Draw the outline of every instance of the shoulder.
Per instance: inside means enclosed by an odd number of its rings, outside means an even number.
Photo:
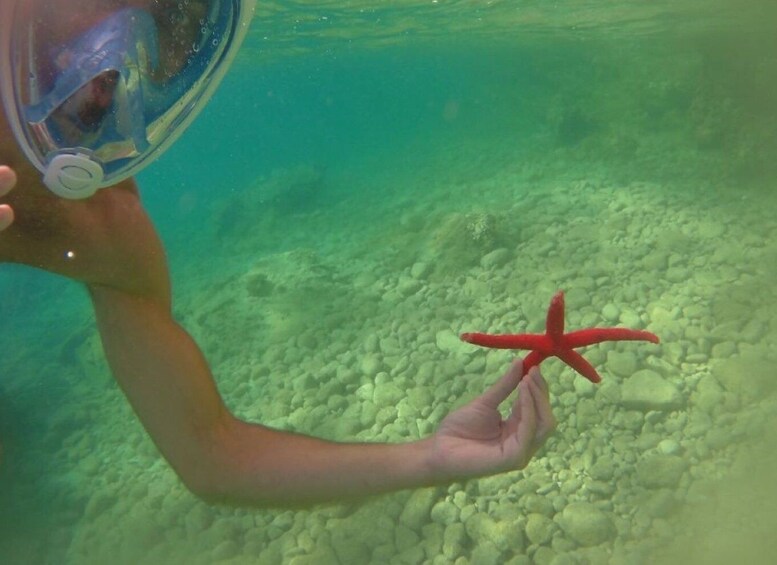
[[[90,285],[101,285],[121,291],[167,300],[168,288],[167,268],[161,243],[151,222],[143,207],[134,181],[128,180],[100,191],[87,200],[64,200],[51,193],[35,178],[20,173],[18,187],[6,198],[15,210],[16,221],[0,236],[0,260],[25,264],[59,274]]]

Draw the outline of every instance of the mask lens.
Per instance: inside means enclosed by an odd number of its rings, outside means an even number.
[[[119,79],[119,73],[115,71],[105,71],[80,88],[68,99],[52,113],[52,118],[63,129],[69,127],[83,134],[92,134],[98,131],[106,116],[113,109],[113,99]],[[74,137],[69,141],[74,141],[80,137],[74,132]],[[72,136],[65,135],[65,139]]]

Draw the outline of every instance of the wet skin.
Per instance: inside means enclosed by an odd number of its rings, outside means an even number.
[[[169,306],[169,284],[163,249],[152,224],[142,206],[134,181],[129,180],[107,190],[101,190],[91,199],[74,201],[58,198],[43,185],[41,173],[29,164],[17,146],[2,113],[0,113],[0,166],[9,166],[17,175],[16,187],[0,199],[0,204],[10,205],[14,212],[14,221],[0,236],[0,262],[14,262],[46,270],[92,285],[104,286],[153,299]]]

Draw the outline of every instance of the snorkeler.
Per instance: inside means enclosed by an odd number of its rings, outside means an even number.
[[[449,482],[523,468],[555,428],[546,384],[535,367],[521,380],[521,364],[517,361],[488,391],[446,417],[432,437],[401,444],[335,443],[242,421],[231,414],[220,397],[209,368],[196,343],[172,317],[170,281],[163,247],[140,201],[133,175],[160,155],[188,125],[219,83],[247,30],[255,0],[126,1],[0,0],[0,85],[4,110],[0,115],[0,262],[20,263],[69,277],[85,284],[92,302],[104,350],[114,377],[159,450],[191,491],[206,500],[248,504],[310,503]],[[516,388],[519,393],[509,417],[503,420],[497,408]]]

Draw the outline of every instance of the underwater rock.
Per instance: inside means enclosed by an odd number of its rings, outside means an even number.
[[[694,406],[708,413],[713,413],[721,408],[724,402],[724,392],[722,388],[715,377],[711,375],[703,375],[697,384],[695,389],[691,395],[691,401]]]
[[[503,266],[511,259],[511,254],[509,250],[505,248],[498,248],[488,253],[481,258],[480,263],[484,269],[495,269]]]
[[[727,359],[715,359],[712,365],[712,374],[726,391],[736,393],[752,399],[759,398],[772,393],[777,389],[777,380],[773,375],[774,362],[767,349],[750,348],[737,355],[733,356]]]
[[[600,498],[610,499],[614,493],[616,488],[615,485],[608,482],[600,481],[590,481],[586,486],[588,491],[596,495]]]
[[[473,349],[469,344],[462,342],[459,338],[453,331],[446,329],[436,333],[435,338],[435,342],[438,349],[447,353],[470,353]]]
[[[640,497],[638,506],[652,518],[664,518],[671,514],[676,508],[678,504],[676,499],[672,490],[668,489],[660,489],[653,491],[646,491]]]
[[[493,538],[497,528],[497,522],[488,514],[484,512],[479,512],[470,516],[465,523],[465,527],[468,535],[473,542],[477,544],[486,540]]]
[[[586,379],[582,379],[576,378],[572,383],[575,394],[581,397],[591,397],[595,394],[597,385],[591,382]]]
[[[373,353],[364,356],[360,362],[360,369],[362,374],[369,377],[373,377],[386,368],[380,356]]]
[[[612,303],[608,303],[603,307],[602,312],[602,316],[606,321],[610,322],[614,322],[618,321],[620,315],[620,311],[618,307]]]
[[[680,408],[683,403],[681,394],[675,385],[665,379],[655,371],[648,369],[644,369],[636,372],[624,382],[621,392],[621,400],[625,408],[646,411],[650,410],[669,411]]]
[[[627,378],[632,376],[636,372],[638,364],[636,355],[630,351],[618,351],[612,350],[607,353],[607,367],[609,371],[618,376]]]
[[[578,502],[567,505],[557,519],[559,524],[566,534],[579,544],[587,547],[601,544],[615,537],[616,529],[610,517],[591,503],[584,502]]]
[[[477,545],[472,551],[472,558],[471,562],[486,565],[501,565],[504,561],[502,554],[496,546],[492,543],[488,541]]]
[[[197,504],[184,516],[184,523],[187,534],[191,537],[196,536],[210,527],[213,521],[214,513],[202,504]]]
[[[667,438],[660,441],[658,445],[658,449],[662,454],[669,455],[678,455],[682,449],[680,443],[676,440],[671,438]]]
[[[405,392],[392,382],[383,382],[375,385],[373,402],[379,407],[394,406],[405,396]]]
[[[439,493],[439,489],[431,488],[415,490],[409,497],[399,518],[399,522],[410,529],[416,532],[420,532],[423,525],[427,524],[430,518],[431,510],[437,500]]]
[[[245,287],[248,295],[254,298],[262,298],[270,296],[275,291],[275,286],[269,279],[265,273],[257,272],[249,272],[245,277]]]
[[[445,557],[452,561],[464,553],[464,549],[467,545],[467,536],[465,530],[464,525],[459,522],[447,524],[443,534],[443,541],[442,552]]]
[[[639,482],[647,488],[653,488],[676,487],[681,477],[688,467],[688,463],[682,458],[675,455],[656,454],[644,458],[638,462],[636,469]]]
[[[446,215],[436,222],[434,230],[429,238],[423,243],[420,262],[432,265],[435,274],[446,274],[457,273],[480,264],[483,259],[491,253],[514,243],[519,237],[515,222],[506,220],[493,214],[481,212],[471,212],[467,214],[454,213]],[[495,267],[505,263],[509,258],[510,252],[506,248],[507,255],[501,252],[486,259],[486,263]]]
[[[238,544],[232,540],[224,540],[215,547],[212,552],[211,555],[214,561],[227,560],[237,556],[240,551]]]
[[[410,270],[410,274],[414,279],[421,280],[425,279],[431,271],[432,269],[430,264],[426,262],[417,262],[413,264]]]
[[[601,457],[596,460],[596,462],[589,468],[588,473],[593,479],[603,481],[609,481],[614,477],[615,467],[613,461],[607,458]]]
[[[732,341],[723,341],[723,342],[714,344],[711,349],[711,357],[721,359],[725,359],[737,353],[737,348],[736,344]]]
[[[84,516],[90,520],[97,520],[102,514],[106,512],[115,505],[118,499],[114,494],[102,491],[97,491],[90,499],[85,508],[84,512]]]
[[[602,422],[603,415],[597,406],[594,400],[589,398],[579,398],[573,393],[569,393],[571,397],[575,399],[575,410],[577,421],[577,428],[580,430],[588,430],[596,426]]]
[[[521,504],[527,513],[540,514],[549,517],[554,515],[555,511],[551,502],[548,497],[539,495],[533,492],[526,494],[521,498]]]
[[[435,522],[445,526],[447,526],[458,522],[460,510],[451,502],[447,500],[441,500],[434,505],[431,510],[431,519]]]
[[[555,523],[548,517],[537,513],[529,514],[525,529],[526,535],[530,542],[534,544],[543,545],[549,543],[557,527]]]
[[[342,528],[334,527],[331,530],[331,536],[332,546],[340,563],[369,563],[372,549],[365,540],[366,536],[361,535],[361,533],[355,526]]]

